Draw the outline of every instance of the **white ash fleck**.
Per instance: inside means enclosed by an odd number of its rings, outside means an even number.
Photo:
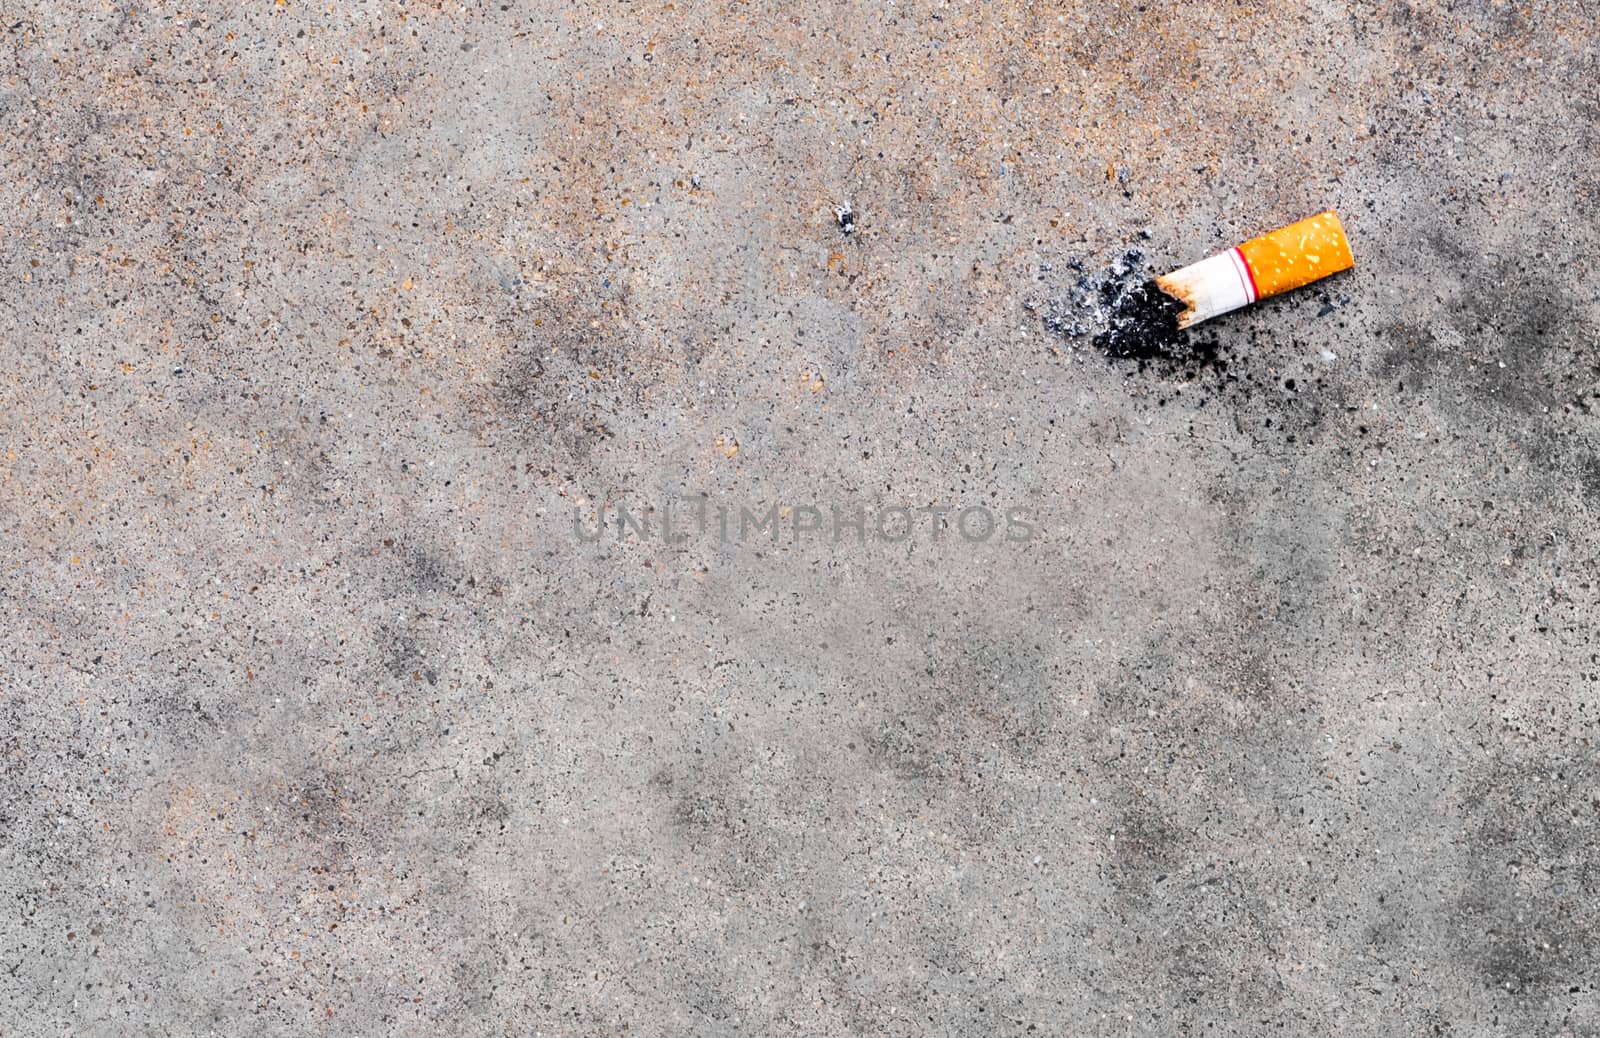
[[[841,232],[846,235],[854,234],[856,227],[856,217],[849,202],[845,202],[834,209],[836,220]]]

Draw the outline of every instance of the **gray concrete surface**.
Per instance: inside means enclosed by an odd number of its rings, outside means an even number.
[[[22,3],[7,8],[0,51],[0,638],[0,1031],[7,1035],[1600,1035],[1600,765],[1597,760],[1600,436],[1597,13],[1590,0],[867,4]],[[1226,375],[1130,369],[1065,346],[1030,308],[1062,291],[1069,258],[1098,263],[1135,241],[1167,268],[1328,206],[1345,215],[1359,268],[1214,326],[1236,356]],[[1017,509],[1035,535],[974,545],[924,512],[905,542],[791,535],[806,507]],[[784,537],[662,539],[661,510],[783,507]],[[573,518],[654,507],[652,535],[581,540]]]

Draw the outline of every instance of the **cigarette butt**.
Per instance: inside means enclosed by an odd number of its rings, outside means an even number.
[[[1178,319],[1179,328],[1186,328],[1268,297],[1280,294],[1354,266],[1352,251],[1336,212],[1329,210],[1261,236],[1156,279],[1157,286],[1186,306]]]

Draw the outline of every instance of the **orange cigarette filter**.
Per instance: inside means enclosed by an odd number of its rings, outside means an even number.
[[[1337,213],[1330,210],[1252,239],[1233,248],[1156,279],[1157,286],[1186,305],[1178,320],[1179,328],[1186,328],[1268,297],[1289,291],[1354,266],[1352,251]]]

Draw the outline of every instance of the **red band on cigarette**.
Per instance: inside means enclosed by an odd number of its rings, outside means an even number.
[[[1248,280],[1248,297],[1253,302],[1260,298],[1259,292],[1254,273],[1242,251],[1238,247],[1234,247],[1232,251],[1243,269]]]

